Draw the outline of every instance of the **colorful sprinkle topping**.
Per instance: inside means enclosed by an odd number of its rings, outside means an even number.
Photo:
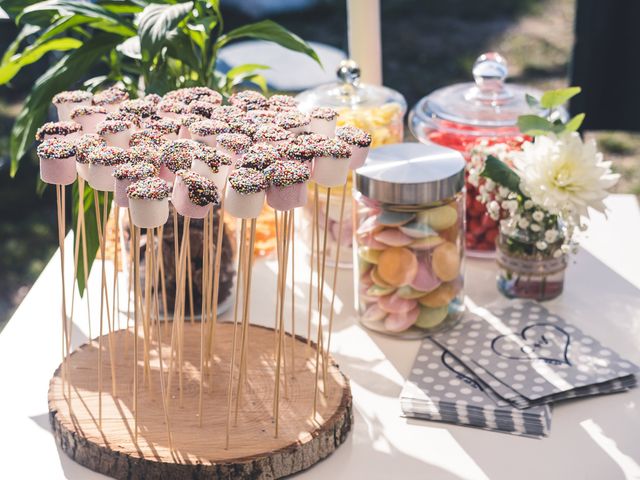
[[[223,133],[217,136],[217,142],[220,146],[229,150],[237,154],[240,154],[246,151],[252,144],[251,138],[246,135],[239,133]]]
[[[242,109],[232,105],[225,105],[220,107],[212,113],[212,119],[217,117],[215,115],[220,115],[224,118],[216,118],[228,122],[236,120],[244,119],[245,113]]]
[[[76,162],[83,164],[89,164],[88,156],[94,148],[102,148],[106,146],[106,144],[103,139],[99,135],[95,134],[84,134],[80,139],[76,141]]]
[[[178,139],[176,140],[168,141],[160,148],[160,155],[161,163],[167,167],[171,172],[176,173],[178,170],[191,168],[192,159],[195,153],[201,148],[201,144],[189,139]]]
[[[106,120],[97,124],[97,133],[100,135],[104,135],[122,132],[126,130],[131,129],[133,126],[131,122],[124,120]]]
[[[237,167],[243,167],[256,169],[262,171],[272,164],[280,160],[281,156],[277,148],[268,144],[262,143],[251,146],[237,163]]]
[[[148,177],[131,184],[127,189],[127,194],[128,198],[133,199],[158,200],[163,200],[169,196],[171,189],[167,182],[157,177]]]
[[[191,171],[185,170],[179,170],[176,174],[180,177],[187,187],[189,198],[194,205],[205,206],[209,204],[218,205],[220,202],[220,197],[217,188],[214,183],[201,175]]]
[[[311,171],[308,164],[296,161],[292,161],[288,161],[276,162],[268,167],[264,172],[267,179],[272,185],[279,187],[287,187],[293,185],[300,184],[308,181],[310,177]]]
[[[40,142],[44,140],[45,135],[58,135],[65,136],[82,130],[82,127],[78,124],[74,122],[70,121],[63,121],[61,122],[48,122],[41,126],[36,132],[35,139]]]
[[[289,140],[293,138],[293,134],[287,130],[283,128],[276,125],[259,125],[256,130],[253,137],[254,141],[258,142],[262,142],[279,141]]]
[[[87,156],[89,163],[93,165],[112,166],[120,165],[129,161],[129,156],[128,151],[118,147],[106,146],[101,148],[93,148]]]
[[[268,188],[268,182],[264,174],[258,170],[250,168],[238,168],[231,173],[228,179],[230,185],[238,194],[252,194],[262,192]]]
[[[292,141],[279,146],[280,155],[289,160],[294,160],[304,162],[313,160],[318,152],[318,148],[317,145],[306,142],[305,143]]]
[[[217,135],[229,132],[229,125],[224,122],[216,120],[202,120],[194,123],[188,128],[191,134],[203,137],[213,135]]]
[[[244,110],[259,110],[266,109],[270,106],[268,101],[261,93],[251,90],[245,90],[233,94],[229,99],[230,104]]]
[[[194,114],[182,114],[179,118],[180,125],[184,127],[188,128],[193,124],[197,122],[205,120],[202,116]]]
[[[279,113],[275,118],[275,123],[279,126],[285,129],[290,129],[303,127],[310,124],[310,118],[305,114],[301,112],[292,110],[290,111],[284,111]]]
[[[164,98],[157,106],[157,110],[161,112],[180,114],[187,113],[188,107],[186,103],[173,99],[168,99]]]
[[[228,155],[213,148],[209,147],[205,145],[202,145],[201,149],[195,152],[194,159],[197,159],[203,162],[216,173],[217,173],[219,166],[224,165],[226,166],[231,165],[231,157]]]
[[[236,120],[232,120],[229,124],[230,131],[233,133],[237,133],[245,135],[251,138],[255,134],[257,127],[254,123],[250,123],[243,119],[238,119]]]
[[[40,158],[51,159],[66,159],[75,155],[76,152],[74,144],[68,141],[61,139],[51,139],[45,141],[38,146],[37,153]]]
[[[143,99],[156,105],[157,105],[161,102],[162,98],[161,96],[157,94],[151,93],[152,94],[145,95]]]
[[[211,118],[212,115],[217,106],[216,104],[210,103],[205,101],[197,100],[188,105],[187,113],[200,115],[207,118]]]
[[[133,180],[135,181],[150,177],[157,176],[158,174],[158,168],[153,164],[144,162],[134,163],[129,162],[121,165],[116,168],[113,174],[114,177],[119,180]]]
[[[180,123],[176,120],[171,119],[167,118],[159,118],[159,119],[146,122],[145,126],[162,134],[172,134],[170,133],[178,134],[180,127]]]
[[[350,145],[365,148],[370,146],[372,141],[372,137],[365,131],[350,125],[349,125],[338,128],[336,131],[336,137]]]
[[[343,159],[351,157],[351,149],[349,145],[345,142],[336,138],[332,138],[327,140],[322,144],[318,146],[321,150],[321,155],[327,157],[339,158]]]
[[[169,92],[165,95],[164,99],[173,99],[184,103],[189,104],[195,101],[208,101],[209,103],[220,104],[222,101],[222,96],[217,92],[207,87],[190,87],[186,88],[183,88]]]
[[[297,100],[294,97],[286,95],[273,95],[268,99],[269,101],[270,109],[276,111],[281,111],[286,110],[293,109],[297,108],[298,104]]]
[[[79,103],[81,102],[90,101],[93,95],[89,92],[81,90],[74,90],[72,91],[64,91],[57,94],[53,97],[52,102],[53,104],[70,103]]]
[[[159,151],[156,147],[148,145],[137,145],[133,146],[128,150],[129,162],[134,163],[149,163],[160,169],[161,164]]]
[[[159,147],[165,142],[163,135],[160,131],[152,129],[146,129],[138,131],[132,133],[129,142],[129,146],[132,147],[138,146]]]
[[[251,123],[258,124],[273,123],[277,114],[275,111],[269,110],[252,110],[247,112],[245,117],[247,121]]]
[[[94,95],[92,102],[95,105],[112,105],[129,99],[129,95],[127,91],[121,88],[116,86],[112,86]]]
[[[327,107],[317,107],[311,111],[310,116],[315,119],[320,119],[330,121],[336,118],[338,114],[334,109]]]
[[[135,114],[143,118],[149,117],[153,115],[156,111],[156,105],[153,103],[145,100],[139,99],[132,100],[127,100],[122,102],[119,108],[121,111]]]
[[[70,116],[73,119],[75,119],[82,116],[86,116],[95,114],[99,114],[106,115],[107,113],[106,109],[102,106],[91,105],[89,106],[80,106],[75,108],[71,111]]]
[[[109,121],[114,120],[120,120],[127,121],[139,128],[142,126],[142,119],[137,115],[133,113],[117,110],[119,111],[109,113],[105,119]]]

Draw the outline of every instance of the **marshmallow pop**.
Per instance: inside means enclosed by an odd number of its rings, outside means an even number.
[[[104,139],[108,146],[121,148],[125,149],[129,147],[129,143],[133,127],[131,122],[124,120],[105,120],[97,125],[97,133]]]
[[[117,206],[126,208],[129,207],[129,200],[127,194],[127,188],[134,182],[147,178],[157,176],[159,170],[153,164],[144,162],[136,163],[129,162],[118,166],[115,170],[113,175],[115,179],[115,188],[114,199]]]
[[[41,126],[36,132],[35,138],[39,143],[45,140],[58,139],[64,139],[68,141],[72,141],[82,134],[82,127],[78,123],[71,121],[62,121],[60,122],[48,122]]]
[[[334,137],[338,115],[338,113],[334,110],[327,107],[320,107],[313,109],[310,113],[310,123],[308,129],[311,132],[324,135],[328,137]]]
[[[257,126],[262,125],[275,125],[275,119],[277,112],[270,110],[251,110],[246,113],[245,118],[247,122],[251,123]]]
[[[117,147],[111,147],[107,146],[102,148],[93,148],[88,155],[89,165],[87,176],[87,180],[92,188],[99,191],[112,192],[115,190],[115,182],[113,177],[116,167],[128,161],[128,153],[124,149]]]
[[[82,90],[75,90],[73,91],[67,91],[59,93],[53,97],[52,102],[56,107],[58,115],[59,121],[70,121],[71,119],[70,114],[73,109],[80,106],[87,106],[91,105],[92,94]]]
[[[230,129],[229,125],[225,122],[217,120],[201,120],[191,124],[189,128],[190,138],[211,147],[216,147],[217,143],[217,136],[224,133],[228,133]]]
[[[191,166],[191,170],[212,181],[221,192],[223,190],[231,167],[231,158],[225,154],[209,147],[203,145],[201,148],[194,153]]]
[[[243,90],[232,95],[229,99],[230,104],[244,111],[255,110],[264,110],[269,108],[269,101],[261,93],[251,90]]]
[[[153,145],[142,144],[131,147],[127,152],[129,162],[134,163],[150,163],[159,171],[161,166],[161,162],[159,150]]]
[[[71,112],[70,116],[72,120],[82,126],[83,133],[97,133],[97,125],[106,119],[107,111],[104,107],[91,105],[89,106],[81,106],[74,108]]]
[[[122,112],[136,115],[137,116],[142,119],[149,118],[156,114],[156,104],[150,101],[141,99],[135,99],[131,100],[127,100],[122,102],[119,107],[119,111]]]
[[[183,170],[179,170],[176,174],[171,200],[177,212],[184,217],[196,218],[200,219],[205,217],[208,213],[212,205],[219,205],[220,199],[217,187],[212,181],[192,171]]]
[[[76,180],[75,156],[76,152],[74,144],[68,141],[60,139],[45,140],[37,149],[40,166],[40,176],[43,182],[50,184],[63,185],[70,185]]]
[[[220,105],[222,102],[222,96],[217,92],[207,87],[187,87],[168,92],[163,98],[178,101],[187,104],[197,101],[204,101],[216,105]]]
[[[259,143],[250,147],[244,155],[240,158],[236,164],[237,167],[253,168],[257,170],[263,171],[272,164],[281,160],[282,156],[278,148],[268,144],[263,143]]]
[[[176,172],[183,169],[190,170],[194,153],[201,148],[200,144],[192,140],[186,139],[179,139],[167,142],[160,148],[160,159],[161,163],[160,174],[160,178],[162,178],[170,183],[174,181]]]
[[[226,191],[225,202],[225,210],[236,218],[247,219],[252,219],[258,217],[264,205],[268,183],[263,173],[257,170],[249,168],[238,168],[230,174]]]
[[[251,138],[249,136],[239,133],[222,133],[217,136],[217,148],[222,152],[230,156],[233,165],[252,144]]]
[[[156,130],[148,128],[132,133],[129,141],[129,147],[142,146],[148,146],[156,148],[160,148],[166,141],[162,133]]]
[[[253,136],[254,141],[257,143],[263,143],[273,145],[275,146],[284,144],[291,140],[294,136],[290,131],[276,125],[268,124],[258,125]]]
[[[191,139],[192,137],[189,130],[190,126],[197,122],[204,120],[204,118],[198,115],[192,114],[185,114],[180,116],[179,120],[180,124],[180,128],[178,138]]]
[[[349,166],[349,169],[354,170],[360,167],[365,163],[372,140],[371,136],[366,132],[358,128],[351,126],[346,126],[336,129],[336,137],[349,145],[351,149],[351,158]]]
[[[293,110],[297,109],[298,105],[297,101],[294,97],[287,95],[272,95],[268,100],[270,110],[275,111]]]
[[[180,128],[181,126],[179,120],[176,120],[168,118],[161,118],[157,120],[150,120],[144,123],[145,127],[158,132],[161,133],[163,139],[167,141],[174,140],[178,139]]]
[[[275,124],[289,131],[295,135],[297,135],[308,131],[311,121],[309,116],[301,112],[294,110],[289,110],[278,113],[275,118]]]
[[[94,95],[92,101],[93,105],[104,107],[108,113],[115,112],[121,103],[129,99],[129,95],[127,91],[117,86],[112,86]]]
[[[155,228],[163,225],[167,222],[169,215],[169,208],[168,199],[171,189],[168,183],[161,179],[156,177],[149,177],[131,184],[127,189],[127,195],[129,199],[129,208],[134,225],[140,228]]]
[[[167,118],[171,119],[178,120],[181,115],[187,113],[188,106],[184,103],[179,101],[165,98],[157,106],[157,114],[162,118]]]
[[[351,151],[351,147],[343,141],[334,138],[325,141],[323,144],[319,145],[319,153],[315,158],[313,162],[312,179],[319,185],[325,187],[335,187],[344,185],[348,176]]]
[[[307,191],[306,184],[310,177],[310,169],[308,164],[296,161],[287,160],[274,163],[265,169],[264,173],[270,185],[266,194],[266,200],[269,206],[276,210],[285,211],[300,207],[305,205],[307,200]]]
[[[106,144],[100,136],[96,134],[84,134],[75,142],[76,148],[76,167],[78,176],[87,181],[89,174],[89,156],[93,149],[106,147]]]

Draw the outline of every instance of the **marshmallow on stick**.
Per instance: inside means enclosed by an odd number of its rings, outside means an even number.
[[[74,144],[68,141],[61,139],[53,139],[45,141],[38,146],[37,150],[40,166],[40,176],[43,182],[50,184],[61,185],[70,185],[75,181],[76,175],[75,156],[76,152]]]
[[[192,114],[184,114],[179,117],[180,127],[178,138],[187,139],[193,139],[189,130],[191,125],[197,122],[205,120],[206,119],[198,115]]]
[[[158,172],[158,168],[151,163],[141,162],[137,163],[130,162],[117,166],[113,175],[115,179],[115,187],[114,200],[117,206],[127,208],[129,207],[129,200],[127,194],[127,189],[131,184],[143,179],[157,176]]]
[[[164,99],[178,101],[187,104],[197,101],[204,101],[216,105],[220,105],[222,102],[222,96],[217,92],[207,87],[187,87],[168,92],[164,97]]]
[[[217,136],[217,148],[222,152],[230,156],[233,165],[252,144],[251,138],[249,136],[239,133],[222,133]]]
[[[211,147],[216,147],[218,135],[229,132],[230,128],[228,123],[217,120],[210,120],[208,119],[195,122],[190,125],[189,128],[190,138]]]
[[[53,97],[52,102],[55,106],[57,110],[59,121],[70,121],[71,119],[70,114],[73,109],[80,106],[87,106],[91,105],[92,93],[81,90],[75,90],[73,91],[66,91],[58,93]]]
[[[131,163],[150,163],[155,166],[159,173],[161,165],[160,154],[158,149],[154,145],[141,144],[132,147],[127,151],[128,157],[128,161]]]
[[[321,134],[330,137],[334,137],[337,122],[338,114],[336,111],[331,108],[325,107],[319,107],[312,110],[309,115],[310,117],[310,122],[308,130],[313,133]]]
[[[93,149],[106,147],[106,144],[102,138],[96,134],[84,134],[75,142],[76,148],[76,167],[78,176],[87,181],[89,175],[88,171],[89,167],[89,156]]]
[[[91,105],[89,106],[80,106],[73,109],[70,114],[71,119],[82,127],[83,132],[88,133],[97,133],[97,125],[105,120],[107,116],[107,111],[104,107]]]
[[[276,146],[285,144],[293,138],[294,134],[283,128],[273,124],[262,124],[257,127],[252,139],[257,143],[264,143]]]
[[[157,114],[162,118],[167,118],[171,119],[178,120],[182,114],[187,114],[188,105],[182,102],[175,100],[164,98],[157,106]]]
[[[307,183],[310,177],[310,168],[308,164],[297,161],[287,160],[274,163],[265,169],[265,175],[270,185],[267,191],[266,196],[267,204],[276,210],[285,211],[304,206],[307,200]]]
[[[257,126],[262,125],[275,125],[275,118],[278,112],[271,110],[251,110],[246,113],[245,118],[247,122],[251,123]]]
[[[89,166],[87,174],[87,181],[92,188],[98,191],[113,192],[115,189],[115,181],[113,177],[116,167],[128,161],[128,153],[123,148],[106,146],[101,148],[93,148],[88,155]]]
[[[196,151],[194,154],[191,166],[191,170],[212,181],[221,192],[223,190],[231,167],[231,159],[228,155],[206,146],[202,145],[200,150]]]
[[[333,138],[326,141],[318,146],[319,152],[313,160],[312,179],[319,185],[325,187],[335,187],[344,185],[348,176],[351,151],[351,147],[341,140]]]
[[[225,199],[225,210],[233,216],[242,219],[248,219],[257,218],[262,210],[264,204],[268,183],[263,173],[255,169],[247,168],[238,168],[229,175]]]
[[[336,137],[349,145],[351,149],[351,157],[349,165],[349,169],[354,170],[361,167],[365,163],[372,140],[371,136],[366,132],[358,128],[351,126],[346,126],[336,129]]]
[[[230,104],[244,111],[269,109],[269,101],[261,93],[251,90],[245,90],[233,94],[229,99]]]
[[[218,205],[220,201],[218,190],[214,182],[192,171],[183,170],[179,170],[176,174],[171,200],[177,212],[184,217],[195,218],[200,219],[206,217],[212,205]]]
[[[144,146],[156,148],[160,148],[166,141],[163,135],[159,131],[148,128],[133,132],[131,135],[129,142],[129,147]]]
[[[284,95],[276,94],[269,97],[268,101],[270,110],[275,111],[296,110],[298,107],[298,101],[293,97],[288,95]]]
[[[168,118],[161,118],[157,120],[154,119],[148,120],[142,124],[144,127],[159,132],[162,136],[165,141],[169,141],[178,139],[181,126],[179,120],[176,120]]]
[[[271,165],[281,160],[282,156],[277,148],[271,145],[264,143],[257,143],[259,144],[252,145],[236,163],[236,167],[252,168],[258,170],[263,171]]]
[[[53,139],[64,139],[68,141],[72,141],[82,134],[82,127],[78,123],[71,121],[62,121],[58,122],[48,122],[41,126],[36,132],[35,139],[40,142]]]
[[[135,99],[131,100],[127,100],[122,102],[119,107],[119,112],[121,112],[135,115],[140,118],[143,119],[151,117],[156,114],[156,110],[157,108],[156,104],[148,100],[142,99]]]
[[[129,147],[129,142],[133,128],[133,124],[131,122],[124,120],[105,120],[97,125],[97,133],[104,139],[108,146],[121,148],[125,149]]]
[[[192,161],[195,152],[201,148],[197,142],[187,139],[176,139],[178,140],[169,141],[162,145],[160,149],[160,159],[161,163],[160,174],[160,178],[172,183],[175,178],[175,173],[179,170],[190,170]]]
[[[162,226],[167,222],[169,215],[169,207],[168,200],[171,189],[168,183],[161,179],[156,177],[149,177],[131,184],[127,189],[127,195],[129,199],[129,208],[134,225],[140,228],[154,228]]]
[[[112,86],[94,95],[92,101],[93,105],[104,107],[108,113],[115,112],[121,103],[129,99],[129,95],[127,91],[117,86]]]
[[[311,121],[309,116],[297,110],[288,110],[278,113],[275,118],[275,124],[286,130],[290,131],[292,134],[297,135],[308,131]]]

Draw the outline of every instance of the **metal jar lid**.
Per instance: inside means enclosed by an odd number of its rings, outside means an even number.
[[[421,205],[433,203],[452,197],[464,188],[464,180],[465,162],[463,156],[456,150],[429,143],[402,143],[383,146],[371,151],[364,166],[355,171],[355,188],[366,197],[385,203],[411,205]]]

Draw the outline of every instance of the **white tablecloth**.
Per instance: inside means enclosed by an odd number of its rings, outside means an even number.
[[[313,479],[428,479],[599,479],[640,478],[640,389],[621,394],[575,401],[555,406],[550,437],[542,441],[462,427],[402,418],[398,397],[420,343],[416,341],[400,341],[366,331],[357,324],[353,308],[351,271],[340,271],[336,303],[337,313],[331,350],[344,371],[349,375],[354,398],[355,424],[347,440],[333,455],[298,477]],[[47,406],[48,380],[60,361],[59,258],[56,253],[0,336],[0,479],[36,478],[47,479],[69,478],[80,479],[104,478],[73,462],[57,448],[50,431]],[[595,215],[580,252],[572,261],[567,276],[565,293],[547,306],[635,363],[640,363],[640,213],[635,196],[618,195],[609,198],[610,218]],[[476,304],[501,301],[495,287],[495,268],[492,261],[467,261],[466,291]],[[260,305],[272,304],[275,264],[269,260],[256,267],[252,313],[261,311]],[[73,335],[75,346],[87,340],[86,308],[77,304]],[[298,332],[303,332],[307,274],[299,273],[297,292],[300,309]],[[94,268],[91,282],[99,281],[99,268]],[[67,237],[67,252],[72,252],[72,236]],[[99,297],[92,296],[93,305],[98,305]],[[304,273],[306,262],[297,263]]]

